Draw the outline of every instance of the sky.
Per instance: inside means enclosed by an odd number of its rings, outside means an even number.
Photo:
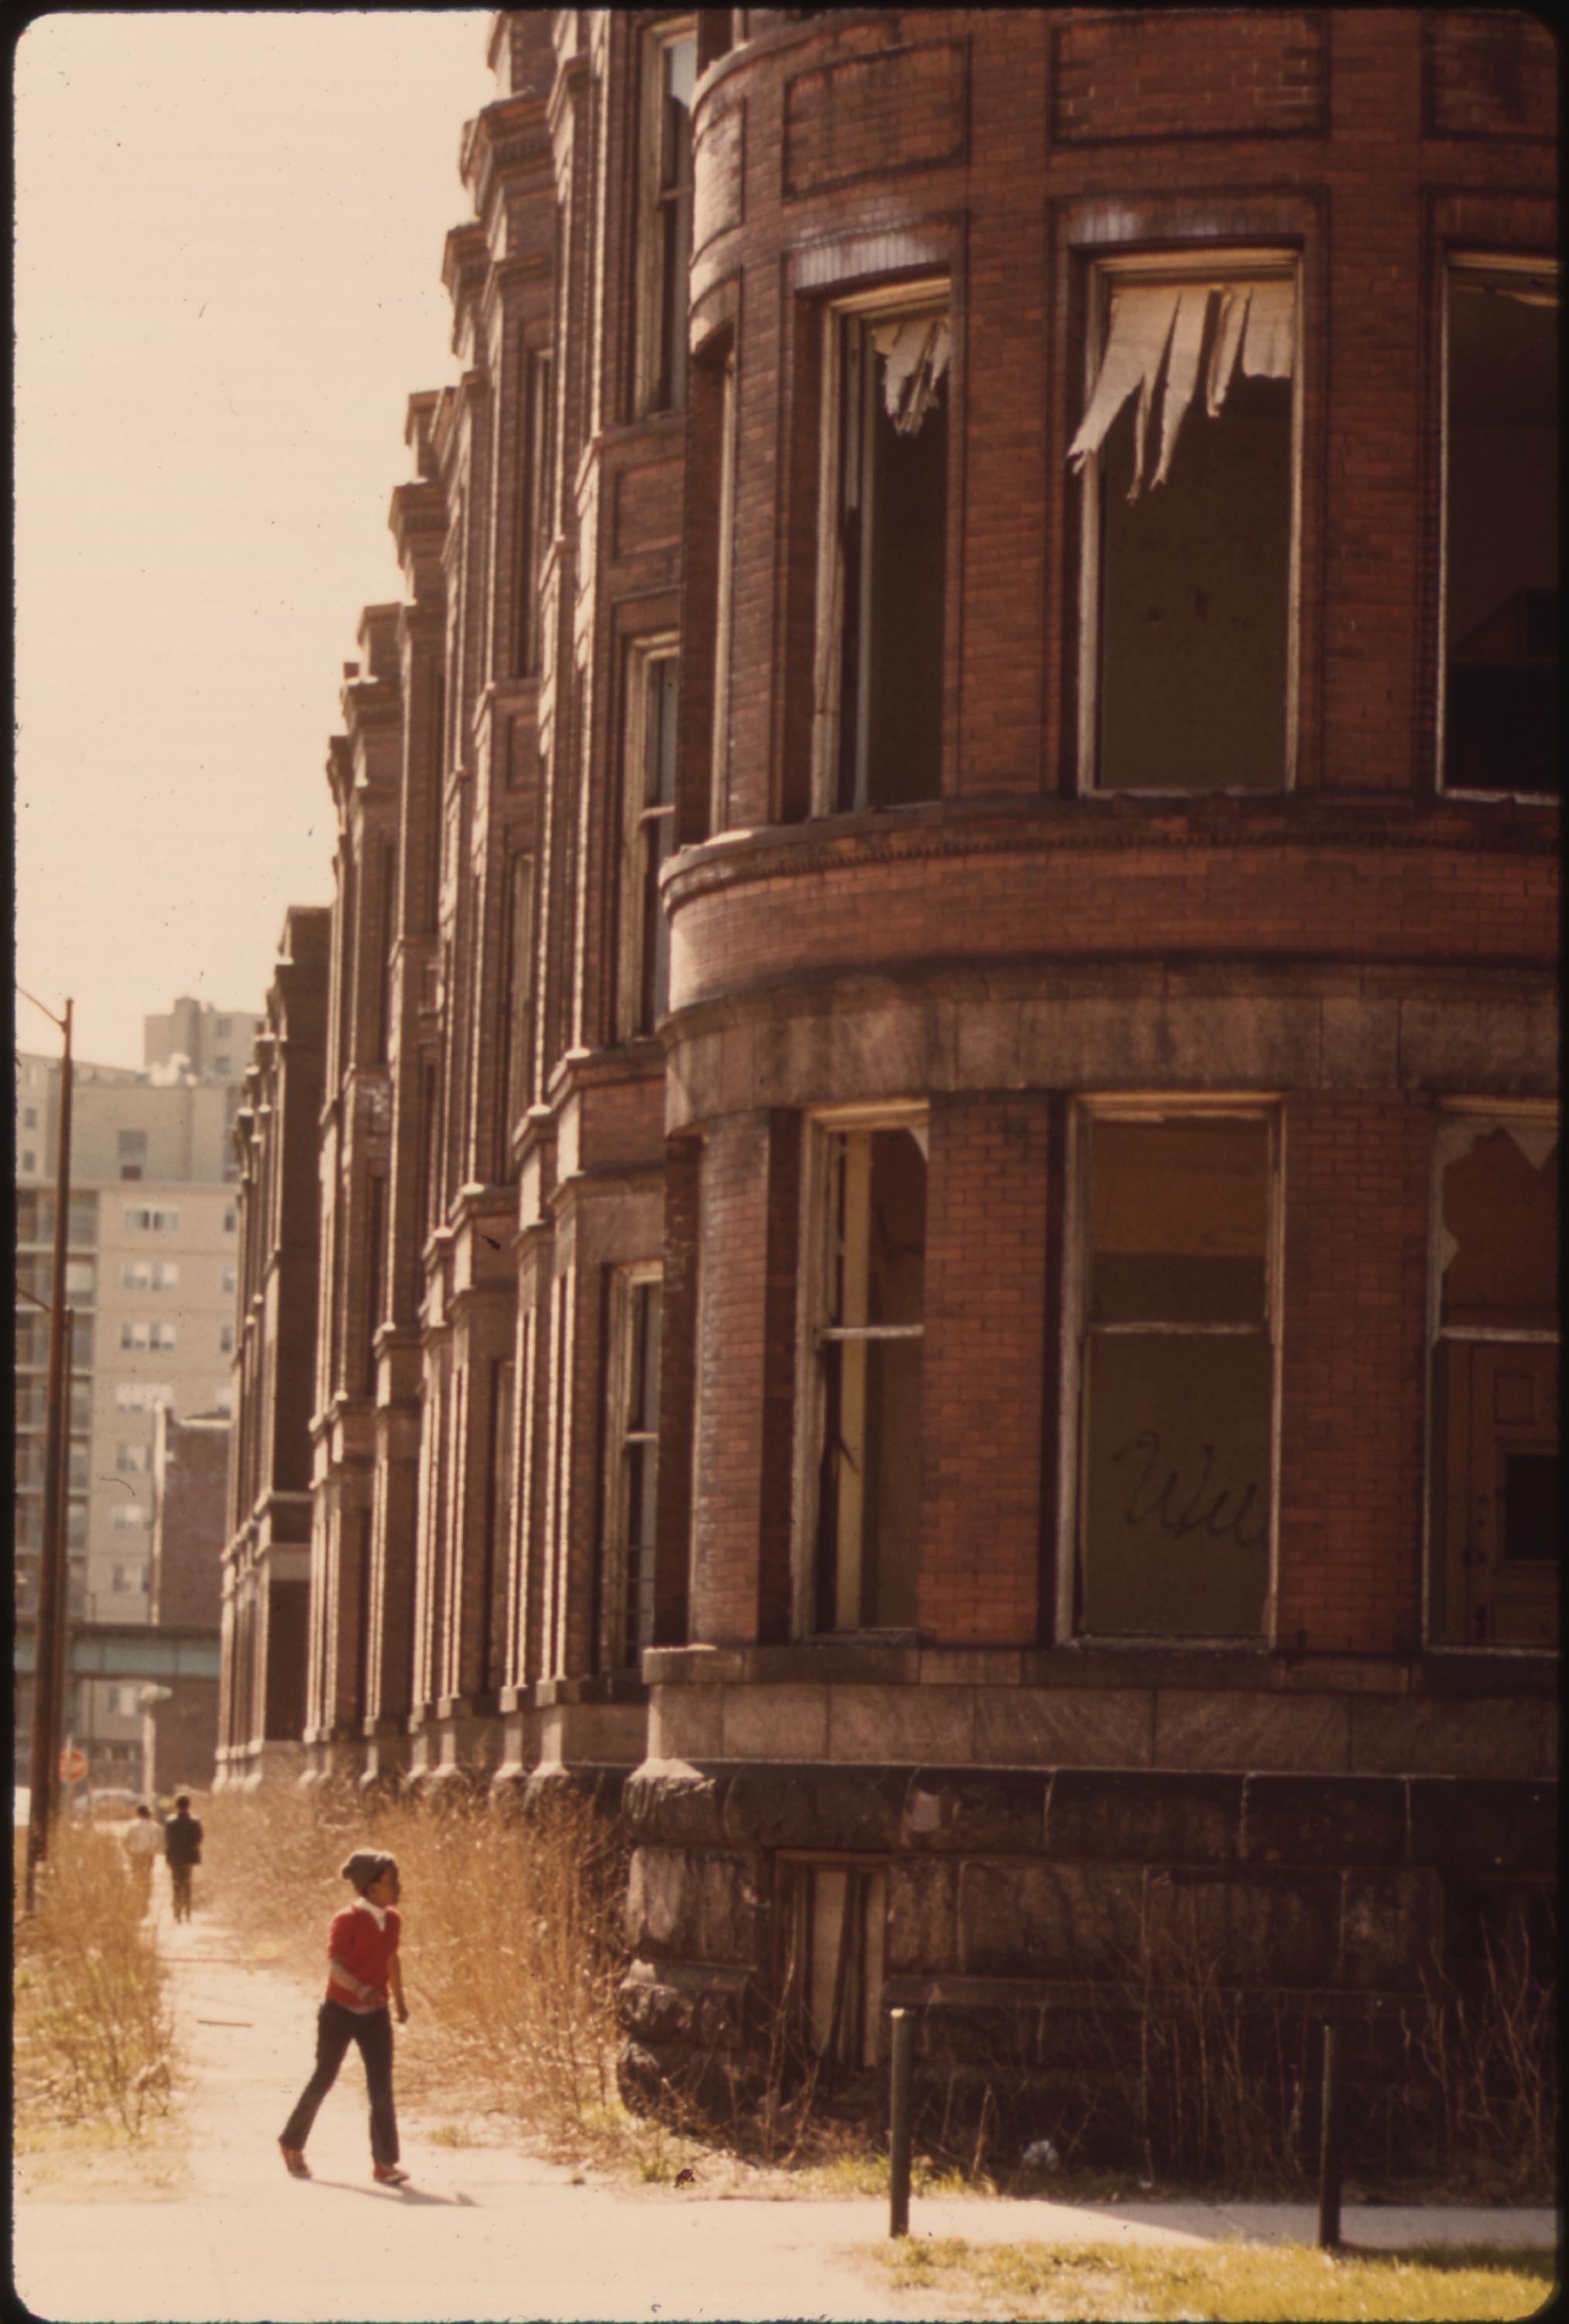
[[[440,278],[445,233],[472,214],[456,167],[462,125],[498,93],[484,62],[490,10],[54,14],[34,19],[14,49],[15,168],[16,980],[57,1014],[71,997],[78,1059],[140,1066],[142,1019],[186,993],[228,1010],[262,1008],[288,906],[331,900],[335,829],[323,767],[362,606],[402,595],[387,518],[391,489],[412,473],[402,431],[408,394],[455,380],[451,305]],[[37,1010],[17,1003],[18,1046],[51,1054],[59,1038]]]

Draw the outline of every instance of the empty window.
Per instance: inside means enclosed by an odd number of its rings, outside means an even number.
[[[122,1287],[134,1290],[178,1288],[179,1276],[179,1263],[175,1261],[142,1259],[124,1262],[121,1273]]]
[[[813,801],[818,814],[857,812],[936,798],[940,791],[947,521],[948,397],[950,339],[946,286],[829,309],[825,318],[813,759]]]
[[[1434,1233],[1436,1277],[1431,1436],[1429,1632],[1438,1643],[1545,1645],[1556,1641],[1561,1544],[1558,1422],[1558,1130],[1555,1116],[1455,1117],[1445,1122],[1438,1136]]]
[[[926,1125],[922,1119],[819,1125],[806,1197],[815,1210],[808,1245],[815,1277],[807,1302],[809,1379],[802,1407],[809,1425],[803,1489],[814,1548],[807,1626],[821,1632],[913,1627],[916,1618],[916,1536],[919,1518],[926,1195]]]
[[[659,872],[674,850],[678,666],[674,640],[633,648],[629,656],[623,767],[624,818],[621,888],[620,981],[620,1030],[627,1037],[650,1033],[669,1006],[669,925],[659,894]]]
[[[830,2082],[839,2072],[856,2074],[877,2063],[882,2011],[887,1901],[885,1868],[872,1860],[781,1858],[776,1866],[777,1888],[775,1983],[794,2067],[816,2070]]]
[[[1466,260],[1448,270],[1445,306],[1445,545],[1443,770],[1445,787],[1471,792],[1555,794],[1560,787],[1558,733],[1558,286],[1555,268]]]
[[[1298,381],[1297,282],[1289,260],[1218,266],[1212,256],[1201,271],[1102,265],[1092,276],[1087,406],[1068,456],[1084,474],[1079,746],[1085,787],[1172,791],[1277,788],[1289,779],[1292,724]]]
[[[651,31],[643,48],[642,135],[642,220],[639,252],[638,356],[636,409],[639,414],[680,409],[684,405],[687,363],[686,312],[692,243],[693,189],[692,105],[696,75],[696,33],[691,21]]]
[[[611,1277],[607,1416],[605,1537],[601,1576],[600,1647],[602,1668],[638,1670],[642,1650],[653,1644],[662,1286],[659,1269],[619,1269]]]
[[[1266,1628],[1270,1573],[1274,1384],[1272,1118],[1262,1114],[1104,1113],[1085,1120],[1087,1191],[1084,1270],[1077,1628],[1094,1636],[1256,1637]]]
[[[179,1231],[180,1213],[177,1207],[144,1208],[126,1208],[124,1213],[124,1225],[128,1231],[170,1232]]]
[[[176,1326],[170,1323],[136,1319],[122,1321],[120,1327],[119,1343],[122,1350],[171,1350],[177,1345],[178,1336]]]

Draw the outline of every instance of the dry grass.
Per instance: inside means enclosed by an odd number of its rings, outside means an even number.
[[[123,1849],[110,1834],[63,1821],[56,1829],[31,1918],[14,1906],[14,2007],[15,2119],[19,2150],[67,2131],[108,2131],[135,2140],[170,2107],[173,2083],[173,2030],[161,1966]]]
[[[322,1974],[327,1922],[351,1898],[338,1868],[354,1845],[372,1844],[397,1857],[402,1883],[404,1982],[420,2040],[405,2050],[399,2084],[417,2101],[424,2087],[527,2126],[559,2155],[610,2154],[638,2139],[640,2127],[620,2105],[616,2090],[614,1991],[622,1955],[619,1923],[624,1867],[616,1829],[578,1800],[565,1799],[527,1819],[466,1795],[437,1803],[370,1802],[326,1787],[252,1797],[219,1794],[206,1819],[208,1894],[215,1910],[261,1903],[252,1954],[316,1978]]]
[[[1303,2246],[1124,2248],[1041,2245],[976,2246],[956,2238],[888,2246],[878,2254],[900,2291],[940,2294],[948,2313],[1015,2319],[1215,2319],[1220,2324],[1326,2324],[1343,2319],[1520,2319],[1540,2310],[1555,2283],[1555,2258],[1546,2251],[1427,2246],[1405,2252],[1326,2254]]]

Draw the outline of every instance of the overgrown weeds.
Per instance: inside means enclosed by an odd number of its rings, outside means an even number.
[[[14,2029],[16,2123],[19,2142],[61,2126],[105,2124],[132,2139],[141,2136],[153,2116],[168,2113],[173,2088],[173,2026],[161,1964],[130,1867],[115,1837],[62,1820],[57,1824],[31,1917],[14,1906]]]

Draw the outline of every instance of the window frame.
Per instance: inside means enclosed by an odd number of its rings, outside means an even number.
[[[1562,1138],[1562,1111],[1555,1101],[1517,1102],[1465,1099],[1446,1102],[1437,1111],[1431,1148],[1427,1246],[1427,1311],[1424,1397],[1421,1627],[1425,1652],[1436,1655],[1539,1655],[1558,1651],[1555,1646],[1527,1642],[1437,1637],[1435,1628],[1435,1566],[1445,1549],[1437,1537],[1441,1518],[1435,1504],[1437,1352],[1441,1343],[1557,1347],[1562,1360],[1562,1329],[1529,1327],[1445,1326],[1442,1321],[1444,1208],[1444,1178],[1450,1158],[1445,1154],[1445,1132],[1469,1122],[1482,1135],[1489,1130],[1507,1130],[1510,1122],[1555,1127]]]
[[[844,472],[844,402],[845,325],[872,318],[947,316],[950,323],[948,515],[943,548],[943,666],[946,670],[952,618],[948,567],[953,523],[955,351],[952,273],[947,270],[827,299],[821,302],[812,646],[810,816],[812,819],[850,814],[898,812],[896,807],[874,807],[865,799],[867,711],[864,650],[858,659],[863,679],[857,706],[855,804],[847,809],[839,804],[842,737],[842,638],[846,616],[840,530]],[[857,617],[863,640],[870,623],[870,591],[864,586]],[[933,799],[942,797],[947,754],[944,733],[939,737],[939,785]],[[825,671],[840,672],[827,702],[822,699]]]
[[[1511,274],[1526,277],[1551,275],[1558,285],[1560,311],[1563,293],[1561,263],[1556,254],[1534,256],[1516,251],[1495,252],[1481,245],[1463,248],[1448,247],[1441,256],[1439,280],[1439,412],[1437,611],[1436,644],[1435,735],[1433,769],[1435,790],[1439,797],[1488,803],[1517,803],[1559,807],[1561,792],[1480,789],[1446,785],[1445,774],[1447,738],[1449,646],[1448,637],[1450,427],[1450,295],[1454,276],[1468,273],[1489,278]]]
[[[599,1549],[595,1652],[601,1674],[640,1675],[642,1652],[653,1644],[655,1609],[650,1596],[647,1637],[642,1637],[630,1591],[630,1455],[634,1447],[651,1447],[657,1465],[660,1438],[658,1406],[639,1429],[629,1425],[634,1399],[641,1295],[653,1290],[658,1299],[663,1335],[664,1266],[657,1259],[618,1265],[609,1270],[603,1467],[605,1483]],[[648,1580],[652,1582],[656,1542],[638,1545],[650,1561]],[[630,1660],[625,1651],[629,1629],[638,1640]]]
[[[816,1618],[820,1582],[817,1569],[821,1468],[826,1414],[826,1382],[821,1351],[827,1341],[925,1338],[928,1320],[924,1313],[920,1326],[829,1326],[830,1240],[827,1213],[830,1139],[844,1131],[911,1130],[921,1139],[930,1168],[931,1104],[922,1097],[813,1108],[806,1113],[802,1163],[800,1252],[792,1538],[792,1628],[797,1640],[887,1637],[889,1633],[856,1626],[821,1629]]]
[[[1059,1442],[1064,1449],[1058,1479],[1058,1538],[1069,1551],[1057,1560],[1055,1636],[1061,1642],[1092,1649],[1212,1650],[1253,1654],[1273,1650],[1278,1634],[1280,1591],[1280,1508],[1285,1289],[1286,1111],[1280,1093],[1085,1093],[1072,1102],[1069,1125],[1062,1299],[1063,1332]],[[1129,1330],[1208,1336],[1249,1336],[1252,1326],[1190,1324],[1091,1325],[1089,1310],[1094,1247],[1092,1129],[1096,1121],[1205,1120],[1216,1119],[1263,1120],[1269,1132],[1263,1340],[1270,1364],[1270,1473],[1266,1582],[1259,1630],[1248,1635],[1092,1631],[1081,1624],[1079,1605],[1087,1551],[1089,1406],[1087,1356],[1092,1327],[1112,1335]]]
[[[690,161],[685,183],[666,183],[665,145],[665,60],[669,51],[687,40],[693,44],[693,88],[697,78],[698,17],[695,11],[645,26],[638,51],[636,272],[631,417],[640,420],[685,410],[690,359],[684,333],[668,329],[667,213],[685,200],[687,262],[690,270],[694,177]]]
[[[671,838],[666,855],[674,852],[678,777],[674,723],[679,718],[680,646],[679,632],[670,628],[629,641],[625,653],[621,742],[619,907],[618,918],[616,1032],[621,1041],[652,1037],[660,1013],[647,967],[650,864],[658,859],[656,825],[665,823]],[[671,793],[668,801],[649,800],[650,696],[656,671],[675,665],[675,697],[670,710]]]
[[[1287,586],[1287,676],[1280,782],[1268,787],[1215,785],[1199,788],[1103,785],[1099,779],[1099,720],[1104,647],[1102,603],[1104,458],[1100,447],[1086,455],[1079,476],[1076,770],[1076,791],[1085,798],[1153,798],[1191,799],[1218,796],[1274,798],[1296,789],[1298,776],[1301,681],[1304,385],[1307,364],[1304,339],[1305,289],[1302,252],[1289,245],[1273,243],[1255,247],[1239,245],[1097,254],[1089,262],[1085,306],[1083,392],[1075,429],[1088,410],[1106,349],[1113,286],[1289,279],[1295,293],[1295,332],[1292,375],[1290,531]]]

